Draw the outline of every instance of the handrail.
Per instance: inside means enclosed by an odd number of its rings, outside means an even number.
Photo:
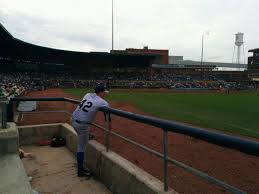
[[[182,169],[192,174],[204,179],[210,183],[220,186],[233,193],[239,194],[243,194],[244,192],[239,189],[224,182],[216,178],[212,177],[205,173],[201,171],[191,167],[183,163],[168,157],[167,161]],[[162,154],[137,142],[133,140],[131,140],[113,131],[111,131],[110,134],[123,140],[131,144],[136,146],[141,149],[149,153],[162,159],[164,158],[164,154]],[[108,131],[108,130],[101,126],[94,123],[89,124],[91,125],[106,132]]]
[[[101,107],[100,111],[129,119],[135,121],[151,125],[162,129],[168,131],[182,134],[197,138],[220,146],[229,148],[237,150],[241,152],[256,156],[259,156],[259,142],[252,140],[244,139],[246,138],[237,137],[218,132],[211,131],[203,128],[189,126],[184,124],[171,121],[163,119],[156,118],[154,117],[141,115],[112,108],[106,107]],[[16,98],[12,98],[11,101],[63,101],[70,102],[79,105],[80,101],[68,98],[36,98],[18,97]]]
[[[259,156],[259,142],[229,135],[223,133],[211,131],[209,130],[197,127],[194,127],[184,124],[157,118],[149,116],[145,116],[120,110],[107,107],[102,107],[104,108],[100,108],[101,111],[112,114],[129,119],[135,121],[147,124],[161,128],[169,131],[186,135],[212,143],[221,146],[226,147],[237,150],[252,155]]]

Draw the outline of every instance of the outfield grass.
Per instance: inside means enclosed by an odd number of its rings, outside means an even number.
[[[255,93],[237,93],[227,94],[215,93],[201,94],[185,93],[143,92],[124,92],[112,91],[108,96],[108,100],[130,103],[139,109],[150,114],[150,115],[171,120],[183,122],[198,126],[220,130],[245,136],[259,138],[259,96]],[[83,89],[69,89],[64,91],[66,92],[79,97],[81,97],[88,91]]]

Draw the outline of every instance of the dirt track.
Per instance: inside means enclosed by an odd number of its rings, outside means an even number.
[[[182,135],[171,133],[169,139],[170,151],[170,157],[196,168],[239,188],[248,193],[254,194],[259,193],[259,158],[240,153],[241,152],[223,148],[195,139]],[[148,146],[153,149],[162,153],[162,131],[156,128],[113,116],[112,119],[112,126],[113,130],[131,139]],[[111,137],[111,149],[145,170],[154,176],[162,180],[163,178],[163,164],[162,160],[143,151],[117,138]],[[204,181],[170,164],[169,176],[170,186],[180,193],[228,193],[223,189],[208,184]],[[49,123],[69,121],[69,118],[61,114],[49,114],[39,115],[32,116],[25,115],[21,124],[26,124]],[[33,92],[28,96],[41,97],[58,97],[69,96],[59,89],[53,89],[42,92]],[[38,110],[61,109],[64,107],[64,103],[54,102],[39,103]],[[130,105],[114,102],[110,102],[111,107],[117,108],[136,113],[146,114]],[[92,131],[95,135],[97,141],[103,143],[104,134],[100,130],[92,128]],[[103,125],[103,114],[98,114],[96,122]],[[66,107],[69,111],[73,111],[75,107],[67,104]]]

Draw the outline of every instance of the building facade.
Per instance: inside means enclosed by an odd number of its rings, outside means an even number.
[[[169,50],[155,49],[150,49],[147,47],[142,48],[144,49],[127,48],[126,50],[112,50],[111,53],[119,53],[134,54],[149,55],[153,56],[157,56],[156,60],[153,62],[156,64],[169,64]]]
[[[250,78],[255,81],[259,81],[259,48],[256,49],[253,49],[248,51],[252,53],[252,56],[248,57],[248,74],[249,78]]]

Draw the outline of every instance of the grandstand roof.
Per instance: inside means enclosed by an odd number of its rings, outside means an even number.
[[[247,52],[252,52],[259,51],[259,48],[255,48],[257,49],[252,49]]]
[[[0,22],[0,40],[13,39],[13,37],[4,27]]]
[[[0,63],[3,59],[14,62],[32,62],[44,64],[44,63],[49,64],[80,64],[84,65],[93,66],[96,64],[104,64],[102,65],[113,64],[120,65],[124,66],[131,65],[139,67],[140,66],[149,66],[154,59],[158,56],[153,55],[133,54],[119,53],[97,52],[83,52],[71,51],[56,49],[40,46],[25,42],[14,37],[6,30],[4,26],[0,22]]]

